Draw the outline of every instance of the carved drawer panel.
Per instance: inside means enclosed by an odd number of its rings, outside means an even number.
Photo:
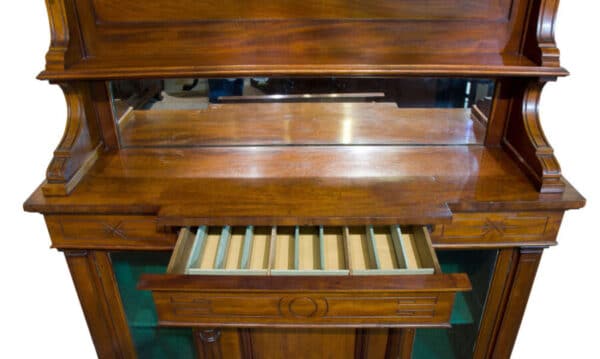
[[[500,246],[553,245],[555,241],[562,217],[562,213],[554,212],[528,212],[512,213],[508,212],[488,213],[476,213],[454,213],[452,223],[436,226],[431,235],[433,243],[440,246],[470,246],[474,245],[489,246]]]
[[[45,219],[52,239],[53,247],[66,249],[79,248],[124,249],[136,249],[167,250],[173,248],[176,242],[177,233],[162,232],[157,226],[156,217],[148,216],[119,216],[101,215],[87,216],[65,215],[47,215]]]
[[[139,288],[152,290],[160,322],[164,325],[183,326],[324,326],[391,326],[447,326],[456,292],[470,290],[470,282],[465,274],[442,274],[426,228],[422,227],[293,227],[225,227],[182,228],[166,275],[144,275],[139,284]]]

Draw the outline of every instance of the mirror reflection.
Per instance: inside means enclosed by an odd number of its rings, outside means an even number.
[[[483,143],[494,84],[493,80],[481,79],[422,78],[279,78],[257,77],[252,78],[202,79],[153,79],[112,81],[110,85],[114,115],[118,125],[122,147],[197,146],[328,145],[401,145],[424,144],[463,145]]]

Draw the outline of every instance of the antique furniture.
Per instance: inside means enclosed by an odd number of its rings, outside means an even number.
[[[586,201],[565,179],[539,124],[538,101],[544,84],[568,74],[560,65],[552,28],[559,0],[281,0],[277,1],[123,0],[47,0],[52,37],[46,68],[38,77],[62,87],[69,108],[65,133],[49,165],[46,179],[24,204],[25,211],[43,213],[54,248],[64,252],[99,357],[106,358],[239,358],[509,358],[543,250],[554,244],[564,211],[582,207]]]

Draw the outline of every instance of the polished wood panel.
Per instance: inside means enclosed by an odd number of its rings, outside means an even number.
[[[275,2],[258,7],[256,1],[240,3],[231,1],[217,6],[211,1],[196,1],[189,8],[186,1],[140,3],[87,0],[83,1],[61,0],[60,5],[49,3],[54,40],[50,52],[52,60],[40,78],[53,79],[179,76],[203,77],[208,76],[304,75],[329,73],[338,75],[399,74],[475,75],[496,74],[523,76],[559,76],[568,74],[555,61],[537,62],[523,55],[521,30],[528,16],[538,16],[544,24],[553,20],[553,7],[547,6],[548,12],[530,14],[527,0],[498,0],[482,2],[469,0],[390,1],[386,0],[355,2],[351,5],[337,1],[297,1]],[[543,30],[535,40],[527,48],[546,48],[548,35]],[[66,28],[80,29],[72,44],[68,36],[61,36]],[[77,50],[82,50],[78,61],[64,59],[64,52],[78,54]]]
[[[355,329],[343,329],[339,328],[333,329],[328,328],[312,329],[304,329],[300,328],[290,329],[258,328],[252,330],[251,336],[253,352],[252,351],[253,358],[262,358],[285,359],[298,357],[300,352],[303,358],[354,358],[355,334]]]
[[[121,123],[120,130],[121,143],[123,147],[130,147],[220,145],[328,144],[446,144],[450,145],[467,144],[482,144],[485,136],[485,128],[481,123],[471,120],[469,109],[446,109],[398,108],[395,103],[260,103],[256,104],[236,104],[210,105],[207,110],[132,110]]]
[[[454,298],[454,292],[439,292],[432,288],[425,288],[422,293],[396,290],[391,292],[380,291],[372,288],[367,294],[362,289],[359,282],[355,282],[352,289],[342,292],[334,292],[324,289],[314,293],[306,290],[280,292],[275,289],[253,292],[233,288],[227,291],[177,290],[152,289],[160,324],[172,326],[192,326],[205,327],[216,326],[239,327],[409,327],[413,326],[440,327],[448,326]],[[312,277],[314,281],[332,282],[332,277]],[[471,287],[464,288],[448,288],[447,290],[465,290]],[[141,288],[150,289],[143,281]]]
[[[505,20],[509,18],[511,0],[494,0],[483,2],[475,0],[406,0],[402,1],[386,0],[369,1],[363,0],[349,2],[337,1],[305,0],[275,1],[268,3],[258,0],[248,0],[243,3],[235,0],[211,1],[186,0],[180,1],[156,0],[151,3],[135,3],[116,0],[93,0],[93,4],[97,20],[103,24],[122,24],[195,22],[209,20],[234,20],[241,21],[303,19],[338,20],[343,19],[441,19],[450,20],[465,19],[488,20]]]
[[[171,149],[152,150],[148,149],[125,150],[103,156],[69,197],[44,197],[38,190],[25,204],[25,210],[49,213],[137,213],[160,214],[159,221],[169,225],[248,225],[286,225],[319,224],[338,225],[363,224],[367,221],[376,224],[427,224],[443,222],[451,217],[450,211],[441,209],[449,202],[453,211],[481,211],[556,210],[582,207],[586,201],[569,185],[563,194],[540,194],[512,161],[501,149],[491,149],[473,146],[405,147],[386,146],[353,148],[329,147],[325,149],[309,147],[232,148],[183,150]]]

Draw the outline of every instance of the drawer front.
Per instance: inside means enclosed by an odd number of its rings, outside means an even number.
[[[152,291],[160,323],[172,326],[232,326],[379,327],[448,326],[456,291],[470,291],[469,278],[464,274],[442,274],[426,228],[422,227],[321,227],[201,227],[195,228],[182,228],[166,274],[146,274],[141,277],[138,288]]]
[[[82,216],[60,215],[47,215],[45,220],[52,239],[53,247],[64,249],[82,248],[107,249],[170,250],[175,245],[177,238],[177,233],[162,232],[158,228],[155,216]]]
[[[266,291],[241,294],[233,292],[200,293],[192,292],[154,292],[154,298],[161,325],[192,326],[258,326],[262,325],[277,326],[339,326],[350,325],[366,327],[375,326],[443,326],[448,323],[454,298],[454,293],[380,292],[333,292],[321,291],[312,293],[303,291],[287,292]]]
[[[509,212],[487,213],[454,213],[452,224],[437,225],[431,234],[433,244],[440,247],[492,246],[496,247],[507,246],[524,246],[531,245],[535,246],[555,244],[556,237],[562,218],[562,212],[527,212],[513,213]]]

